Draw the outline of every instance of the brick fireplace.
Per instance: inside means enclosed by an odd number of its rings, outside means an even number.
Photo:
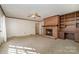
[[[59,16],[50,16],[52,17],[48,17],[44,19],[44,27],[43,25],[44,29],[44,35],[56,37],[54,38],[58,38],[58,34],[59,26]]]
[[[63,15],[57,16],[51,16],[44,19],[44,24],[43,28],[44,26],[44,32],[43,30],[44,34],[45,35],[52,36],[56,38],[66,39],[73,40],[77,42],[79,42],[79,11],[75,11],[77,12],[68,13]]]

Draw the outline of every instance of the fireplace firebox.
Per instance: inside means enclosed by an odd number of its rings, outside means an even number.
[[[52,33],[52,29],[46,29],[46,35],[50,36],[54,35]]]
[[[74,37],[74,33],[64,33],[64,38],[67,39],[74,40],[75,38]]]

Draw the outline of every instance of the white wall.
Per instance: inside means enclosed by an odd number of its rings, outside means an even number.
[[[7,31],[7,35],[8,37],[17,36],[22,36],[29,35],[33,34],[34,36],[35,32],[35,21],[31,21],[19,19],[7,18],[6,19]]]

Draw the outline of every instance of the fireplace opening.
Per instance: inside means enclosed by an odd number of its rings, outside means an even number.
[[[74,33],[64,33],[64,38],[67,39],[74,40],[75,38],[74,37]]]
[[[46,35],[52,36],[53,34],[52,33],[52,29],[46,29]]]

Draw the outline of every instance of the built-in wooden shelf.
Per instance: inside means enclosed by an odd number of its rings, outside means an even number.
[[[70,32],[72,31],[74,35],[75,40],[74,38],[75,41],[79,41],[79,11],[75,11],[77,12],[68,13],[60,16],[60,32],[59,37],[63,38],[64,40],[65,34],[64,35],[65,31],[69,33]],[[61,35],[62,33],[62,37]]]

